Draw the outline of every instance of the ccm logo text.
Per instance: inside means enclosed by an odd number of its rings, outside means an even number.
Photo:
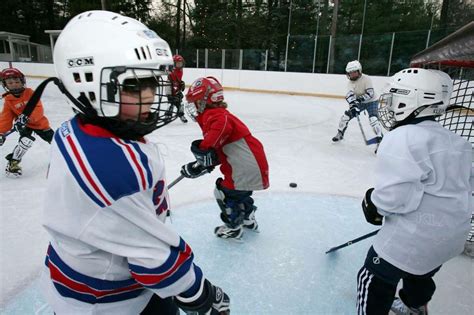
[[[94,65],[94,61],[93,57],[85,57],[81,58],[67,59],[67,64],[69,68],[76,67],[89,66]]]

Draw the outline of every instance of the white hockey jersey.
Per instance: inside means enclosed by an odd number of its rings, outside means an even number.
[[[164,163],[157,147],[153,144],[143,141],[131,141],[120,139],[100,127],[83,124],[78,117],[62,124],[54,136],[44,209],[44,226],[51,236],[51,242],[48,249],[45,263],[47,268],[42,281],[46,298],[56,314],[137,314],[145,307],[154,292],[162,298],[177,295],[192,296],[201,288],[203,277],[201,270],[193,262],[193,252],[187,243],[164,223],[169,204],[169,199],[165,181]]]
[[[354,81],[349,80],[347,87],[348,91],[352,91],[355,95],[357,99],[364,103],[369,103],[377,100],[377,96],[374,89],[371,78],[363,73],[360,78]]]
[[[424,121],[414,125],[402,126],[386,134],[377,152],[375,189],[372,195],[372,200],[381,215],[385,216],[383,226],[376,236],[373,246],[379,256],[398,268],[413,274],[421,275],[429,272],[462,252],[470,227],[470,221],[473,210],[473,200],[472,196],[474,173],[472,167],[472,145],[464,139],[433,121]]]

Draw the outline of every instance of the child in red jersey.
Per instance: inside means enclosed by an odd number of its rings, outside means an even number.
[[[269,188],[269,176],[268,165],[263,146],[251,133],[245,124],[227,110],[227,105],[224,101],[223,89],[218,80],[213,77],[198,78],[191,86],[186,95],[188,114],[197,121],[203,133],[203,139],[194,141],[191,146],[191,150],[198,161],[183,165],[181,171],[182,175],[189,178],[196,178],[209,172],[218,164],[224,177],[217,180],[214,193],[218,204],[221,210],[221,219],[225,224],[215,228],[216,236],[222,238],[241,238],[243,231],[243,227],[256,231],[258,226],[255,216],[256,207],[251,196],[254,190],[263,190]]]
[[[173,70],[168,77],[172,84],[172,92],[170,100],[176,107],[178,110],[178,116],[183,123],[187,123],[188,122],[184,114],[184,107],[182,103],[183,96],[183,92],[185,88],[185,84],[182,79],[183,75],[183,70],[185,62],[183,57],[180,55],[173,55],[174,66]]]

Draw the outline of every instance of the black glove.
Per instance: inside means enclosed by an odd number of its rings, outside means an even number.
[[[219,287],[213,285],[206,279],[204,282],[204,287],[200,296],[195,299],[191,298],[185,298],[178,296],[176,298],[176,303],[186,314],[199,315],[230,315],[230,299],[228,295]],[[190,299],[193,299],[193,302],[189,302]]]
[[[181,91],[184,91],[185,89],[185,82],[184,81],[180,81],[179,86]]]
[[[202,165],[197,162],[191,162],[186,164],[181,167],[181,173],[184,177],[189,178],[196,178],[201,176],[207,173],[211,173],[214,168],[213,166],[207,167],[206,167]]]
[[[369,189],[368,189],[362,202],[362,208],[367,222],[374,225],[382,225],[383,217],[384,216],[380,215],[377,211],[377,208],[373,203],[371,200],[371,195],[374,189],[375,188],[371,188]]]
[[[18,133],[22,133],[25,129],[29,119],[28,116],[24,115],[25,114],[20,114],[14,124],[14,128]]]
[[[356,101],[354,101],[349,104],[350,108],[349,110],[353,118],[360,114],[360,107],[359,109],[360,102]]]
[[[6,139],[6,136],[4,134],[0,134],[0,145],[1,147],[4,143]]]
[[[202,165],[206,167],[213,166],[219,164],[217,154],[215,150],[211,148],[212,149],[203,150],[199,148],[199,146],[202,141],[203,140],[195,140],[194,142],[193,140],[191,147],[191,151],[194,155],[197,161]]]

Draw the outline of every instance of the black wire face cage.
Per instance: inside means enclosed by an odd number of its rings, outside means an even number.
[[[99,105],[100,113],[106,119],[114,121],[114,124],[108,126],[110,130],[120,136],[126,135],[126,138],[136,138],[150,133],[154,130],[160,128],[178,118],[178,109],[181,99],[178,95],[172,95],[172,86],[162,70],[154,69],[119,67],[102,68],[101,76]],[[130,110],[133,106],[137,106],[136,110],[132,110],[133,116],[125,115],[124,109],[126,106]],[[153,90],[153,100],[151,100],[149,91],[146,99],[144,99],[146,90]],[[131,102],[124,99],[125,95],[131,96],[135,101]],[[96,101],[91,99],[92,102]]]
[[[379,101],[379,107],[377,113],[378,118],[381,123],[385,129],[389,130],[393,129],[396,123],[395,116],[393,111],[391,108],[393,97],[392,93],[385,93],[380,96]]]

